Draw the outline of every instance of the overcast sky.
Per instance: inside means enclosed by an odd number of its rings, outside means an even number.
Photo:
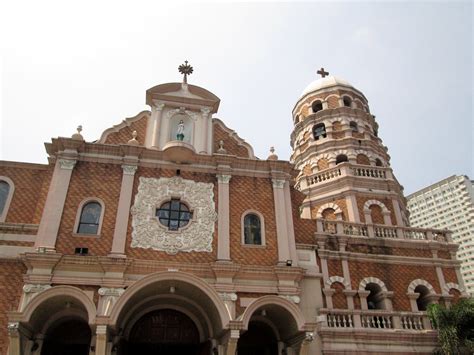
[[[473,178],[473,47],[472,26],[473,10],[471,2],[334,2],[190,3],[123,1],[43,1],[3,1],[0,6],[0,160],[47,163],[43,143],[54,137],[72,135],[79,124],[84,125],[83,135],[88,142],[98,139],[102,131],[145,109],[145,91],[154,85],[182,80],[176,68],[187,58],[195,68],[188,82],[204,87],[217,95],[222,101],[217,116],[254,147],[257,156],[265,159],[272,144],[281,159],[288,159],[290,154],[289,137],[292,127],[291,111],[302,91],[316,76],[316,70],[322,66],[332,74],[348,81],[365,94],[380,126],[379,135],[388,147],[393,169],[407,194],[453,174],[466,174]]]

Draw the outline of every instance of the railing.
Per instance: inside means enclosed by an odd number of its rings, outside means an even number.
[[[316,219],[317,228],[317,232],[322,233],[336,234],[374,238],[387,239],[398,239],[418,241],[429,240],[441,242],[452,242],[451,236],[451,232],[446,230],[424,229],[407,227],[372,224],[366,224],[336,220]]]
[[[391,330],[398,329],[413,331],[431,330],[432,326],[427,315],[421,312],[416,313],[412,312],[402,312],[378,310],[354,310],[332,309],[321,309],[320,314],[325,316],[325,322],[323,326],[331,328],[366,328],[382,330]]]
[[[393,179],[390,168],[384,167],[379,167],[364,165],[356,165],[346,162],[313,174],[306,177],[306,179],[301,179],[301,188],[322,184],[340,177],[348,176],[352,176],[376,179]]]

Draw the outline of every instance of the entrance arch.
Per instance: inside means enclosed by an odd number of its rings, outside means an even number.
[[[112,308],[109,320],[111,329],[115,336],[114,345],[119,349],[118,354],[125,354],[129,352],[121,352],[120,349],[128,349],[131,344],[140,344],[144,341],[137,341],[137,324],[151,322],[154,315],[156,323],[156,328],[163,328],[158,321],[160,319],[166,322],[167,317],[174,319],[180,326],[175,329],[196,329],[198,346],[190,347],[190,351],[182,353],[194,354],[194,348],[202,351],[208,346],[210,354],[210,341],[222,336],[224,330],[228,328],[230,320],[230,314],[217,292],[205,281],[193,275],[177,271],[169,271],[151,274],[137,281],[125,291]],[[151,348],[173,348],[172,354],[180,354],[177,343],[170,344],[166,337],[154,344]],[[180,343],[186,346],[186,340]]]

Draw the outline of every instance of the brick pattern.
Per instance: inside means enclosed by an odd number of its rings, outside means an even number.
[[[212,245],[212,252],[180,252],[175,255],[170,255],[165,252],[151,249],[135,248],[131,248],[132,234],[132,217],[130,213],[125,250],[128,257],[132,258],[163,261],[176,262],[201,263],[208,263],[217,260],[217,221],[215,225],[214,239]],[[133,189],[132,206],[134,203],[134,197],[138,193],[139,177],[155,178],[166,177],[171,177],[176,175],[176,171],[167,169],[158,169],[139,167],[135,175],[134,185]],[[216,179],[214,175],[191,172],[181,169],[181,177],[185,179],[193,180],[197,182],[214,183],[214,200],[216,203],[216,212],[218,207],[218,193]]]
[[[341,122],[337,121],[335,121],[332,125],[332,131],[333,129],[332,138],[335,139],[339,139],[344,138],[345,134],[345,132],[342,132],[342,126]]]
[[[327,99],[328,107],[330,109],[332,109],[340,107],[339,102],[339,98],[335,96],[332,96]]]
[[[292,204],[293,219],[296,243],[309,244],[314,244],[314,239],[313,237],[316,230],[316,224],[314,220],[308,219],[304,219],[300,218],[300,214],[299,209],[305,197],[305,195],[298,191],[294,189],[290,189],[290,192]]]
[[[56,249],[58,252],[71,255],[76,247],[82,247],[89,248],[89,254],[104,256],[110,252],[112,244],[117,209],[120,193],[122,177],[122,169],[120,165],[110,164],[101,164],[90,162],[83,162],[81,161],[76,164],[72,174],[64,208],[56,245]],[[104,201],[105,208],[102,227],[100,237],[90,236],[81,236],[75,235],[74,226],[80,203],[86,198],[95,198],[99,198]]]
[[[105,140],[105,144],[127,144],[127,142],[133,138],[132,135],[133,131],[137,131],[137,141],[141,144],[139,145],[144,145],[146,134],[147,121],[149,116],[148,112],[147,114],[137,120],[132,122],[130,125],[119,129],[117,132],[113,132],[108,135]]]
[[[358,154],[356,158],[356,160],[357,164],[364,165],[370,165],[370,161],[368,157],[366,155],[362,154]]]
[[[222,128],[219,123],[213,123],[213,130],[214,128],[213,134],[214,138],[213,145],[214,153],[219,149],[219,143],[221,139],[224,143],[224,148],[228,154],[233,155],[240,157],[249,158],[249,154],[248,149],[241,145],[240,146],[238,141]]]
[[[443,268],[443,273],[445,278],[445,282],[448,283],[453,283],[457,284],[458,282],[458,281],[455,270],[454,268]]]
[[[338,96],[342,96],[347,94],[355,99],[357,98],[363,102],[367,101],[361,96],[355,93],[350,91],[337,89],[338,90],[333,90],[323,93],[314,94],[310,95],[302,102],[300,106],[308,105],[304,107],[299,114],[306,116],[312,113],[311,105],[314,101],[319,100],[328,102],[328,108],[333,109],[331,108],[336,108],[340,107],[339,105]],[[361,103],[355,100],[356,107],[362,109],[363,107]],[[335,96],[327,97],[331,95],[337,95]]]
[[[451,255],[449,251],[445,250],[438,250],[438,258],[450,260],[451,259]]]
[[[231,259],[235,262],[244,264],[261,265],[275,265],[278,260],[277,238],[276,231],[275,212],[272,183],[270,179],[249,177],[233,176],[230,182],[230,241]],[[243,246],[241,242],[241,219],[244,212],[249,209],[258,211],[264,216],[266,247],[255,247]]]
[[[262,293],[258,293],[240,292],[242,293],[237,293],[237,297],[238,297],[237,301],[235,303],[236,313],[236,317],[239,317],[245,311],[246,307],[242,307],[241,304],[241,298],[258,298],[269,295],[274,295],[272,294]]]
[[[0,245],[7,246],[21,246],[30,247],[34,246],[34,242],[18,241],[4,241],[0,240]]]
[[[331,208],[326,208],[322,213],[322,217],[323,219],[332,221],[336,220],[335,210]]]
[[[312,169],[310,164],[306,164],[303,169],[303,171],[304,175],[308,176],[312,174]]]
[[[381,207],[377,205],[373,205],[369,207],[370,211],[371,219],[372,219],[372,223],[377,224],[384,224],[384,219]]]
[[[388,198],[383,198],[379,196],[356,196],[356,199],[359,212],[360,219],[362,223],[365,223],[364,206],[365,202],[369,200],[377,200],[383,203],[386,207],[391,213],[390,215],[391,219],[393,225],[396,225],[396,219],[394,211],[394,209],[392,201]]]
[[[14,167],[0,166],[0,176],[5,176],[11,179],[14,184],[14,191],[10,205],[7,213],[6,220],[7,223],[38,223],[35,219],[35,212],[37,208],[42,184],[47,174],[47,166],[45,165],[44,169],[33,169],[30,167]]]
[[[422,258],[431,258],[432,254],[430,250],[428,250],[417,248],[397,248],[385,246],[381,245],[375,246],[364,244],[349,244],[346,248],[347,251],[357,253],[376,255],[389,255],[404,256]]]
[[[411,311],[410,303],[406,294],[409,284],[416,279],[421,278],[429,282],[434,288],[436,293],[440,293],[439,284],[436,273],[435,267],[418,265],[396,265],[376,263],[361,261],[349,261],[349,267],[351,275],[352,287],[354,290],[358,290],[360,281],[367,277],[375,277],[383,281],[389,291],[394,291],[394,296],[392,300],[394,310],[401,311]]]
[[[324,201],[312,206],[311,211],[311,215],[313,219],[317,219],[317,213],[321,206],[329,202],[334,203],[339,206],[339,207],[342,211],[342,218],[343,220],[347,220],[348,213],[346,201],[343,197],[342,199],[337,199],[333,200],[333,199],[326,201]]]
[[[38,200],[35,211],[33,221],[34,224],[38,224],[40,223],[44,207],[49,189],[54,171],[55,163],[52,163],[44,173],[44,178],[40,187],[38,194]]]
[[[342,264],[341,260],[337,259],[332,259],[332,258],[327,260],[329,276],[331,277],[334,276],[338,276],[343,277],[343,273]]]
[[[364,133],[360,132],[355,132],[353,131],[352,133],[352,137],[360,139],[364,139]]]
[[[0,295],[1,293],[0,302],[0,354],[7,354],[8,340],[7,325],[8,321],[6,312],[11,311],[16,311],[18,307],[19,302],[22,292],[23,280],[23,276],[26,272],[25,266],[20,262],[16,260],[7,261],[3,260],[0,263]]]
[[[344,288],[345,289],[344,285],[338,282],[334,282],[331,286],[332,289],[335,289],[335,292],[332,297],[333,307],[335,309],[347,309],[347,301],[346,297],[343,292]]]
[[[329,168],[329,163],[327,159],[326,158],[322,158],[318,160],[317,165],[317,166],[320,171],[325,169]]]

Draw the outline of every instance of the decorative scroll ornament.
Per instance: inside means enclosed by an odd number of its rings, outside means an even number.
[[[12,336],[12,335],[17,336],[19,335],[19,322],[9,322],[7,326],[7,330],[9,335]]]
[[[280,295],[280,297],[281,297],[288,300],[293,303],[298,304],[299,304],[301,300],[299,296],[295,295]]]
[[[63,159],[59,159],[59,164],[61,169],[68,170],[72,170],[74,167],[76,163],[76,160]]]
[[[236,301],[238,297],[236,293],[229,293],[223,292],[225,293],[219,293],[219,297],[224,301]]]
[[[25,284],[23,287],[24,294],[25,293],[38,293],[46,290],[52,287],[48,284]]]
[[[197,182],[176,177],[170,178],[150,178],[140,177],[139,182],[138,192],[135,198],[135,203],[131,210],[133,218],[132,223],[133,230],[131,246],[135,248],[150,248],[163,251],[169,254],[175,254],[179,252],[211,252],[213,236],[217,214],[215,210],[213,184]],[[171,231],[160,223],[156,217],[156,209],[164,202],[172,198],[179,198],[188,204],[193,213],[193,218],[187,226],[175,231]]]

